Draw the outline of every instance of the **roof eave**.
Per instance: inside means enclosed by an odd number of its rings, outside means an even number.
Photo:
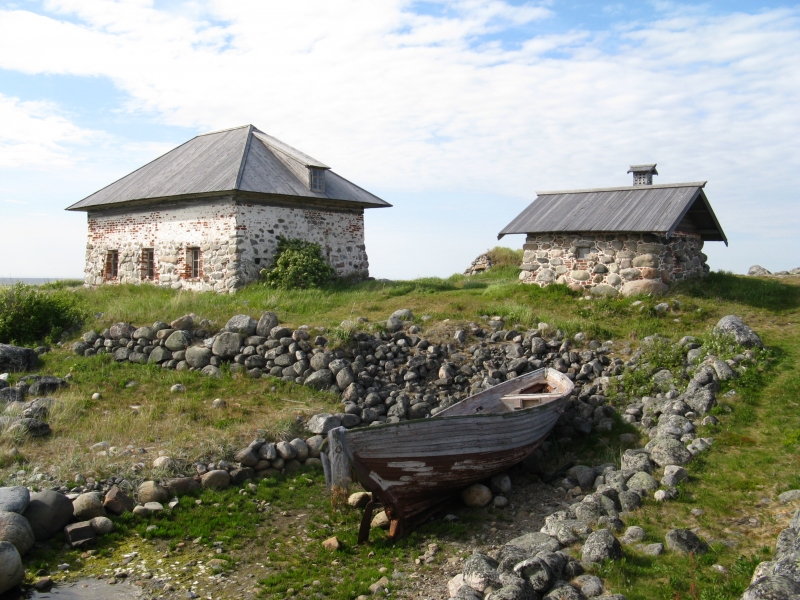
[[[673,224],[667,234],[671,236],[698,198],[702,201],[705,207],[712,219],[716,229],[726,246],[728,246],[728,240],[706,196],[702,189],[698,189],[696,194],[693,195],[691,199],[687,204],[682,212]],[[718,241],[716,240],[707,240],[710,241]]]

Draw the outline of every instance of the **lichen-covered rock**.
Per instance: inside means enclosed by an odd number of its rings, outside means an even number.
[[[692,553],[699,554],[704,554],[709,550],[708,545],[689,529],[671,529],[665,536],[666,547],[671,551],[686,554]]]
[[[758,579],[749,586],[740,598],[740,600],[794,600],[800,596],[800,584],[787,576],[779,575],[769,575]]]
[[[685,446],[675,439],[669,438],[658,438],[655,442],[650,451],[650,455],[653,461],[660,466],[673,465],[685,465],[691,460],[692,456]]]
[[[496,570],[498,566],[498,562],[484,554],[476,552],[466,559],[462,569],[462,573],[464,580],[464,584],[479,592],[483,592],[488,586],[498,590],[501,587],[499,579],[499,575]]]
[[[337,417],[328,413],[323,413],[312,416],[307,423],[307,429],[312,433],[320,435],[325,435],[332,429],[341,426],[341,420]]]
[[[506,544],[500,548],[497,556],[498,564],[498,570],[502,572],[513,572],[515,566],[528,558],[528,554],[521,548],[511,544]]]
[[[328,387],[332,384],[334,379],[333,375],[329,370],[321,369],[322,370],[316,371],[307,377],[304,382],[304,385],[317,389],[323,389]]]
[[[214,355],[224,359],[229,359],[235,357],[239,352],[243,339],[241,334],[234,332],[223,332],[216,336],[212,346],[212,352]]]
[[[529,555],[535,555],[541,552],[556,552],[561,549],[562,545],[556,540],[547,534],[540,532],[532,532],[510,540],[507,544],[519,547]]]
[[[262,315],[259,320],[256,327],[256,335],[264,337],[268,337],[271,330],[278,326],[278,318],[276,314],[267,310]]]
[[[731,335],[739,345],[747,347],[754,347],[763,348],[763,342],[757,334],[737,316],[733,315],[727,315],[722,318],[713,329],[714,334]]]
[[[539,558],[531,558],[518,563],[513,570],[518,575],[529,582],[531,586],[536,592],[543,593],[550,589],[555,581],[555,577],[548,564]]]
[[[654,466],[648,453],[642,450],[636,449],[627,449],[624,453],[621,459],[621,468],[624,472],[626,470],[633,471],[643,471],[652,474]]]
[[[225,329],[230,332],[234,332],[242,335],[246,337],[250,336],[256,333],[258,323],[254,319],[247,315],[235,315],[229,319],[229,320],[226,324]]]
[[[617,560],[622,558],[622,549],[620,543],[610,531],[606,529],[602,529],[589,535],[582,547],[581,556],[584,562],[603,562],[607,560]]]

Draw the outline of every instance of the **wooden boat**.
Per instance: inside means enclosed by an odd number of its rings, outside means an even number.
[[[474,395],[429,418],[345,430],[342,426],[330,431],[322,459],[329,485],[347,489],[352,473],[365,489],[381,502],[391,522],[389,536],[398,538],[438,509],[443,503],[469,485],[503,471],[522,460],[539,446],[557,422],[573,389],[573,382],[557,370],[543,368],[502,383]],[[365,509],[359,539],[361,543],[368,538],[373,501]]]

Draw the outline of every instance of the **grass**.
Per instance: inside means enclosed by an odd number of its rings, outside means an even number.
[[[428,278],[414,281],[372,282],[315,290],[277,291],[255,284],[234,295],[195,294],[142,286],[123,286],[89,290],[62,285],[60,289],[76,294],[92,315],[84,328],[101,329],[119,321],[147,324],[192,313],[223,325],[230,316],[242,312],[257,317],[265,310],[274,310],[289,326],[311,325],[329,328],[328,336],[345,345],[349,335],[338,324],[364,316],[374,325],[399,308],[411,308],[426,336],[449,341],[453,329],[486,316],[504,316],[509,327],[526,328],[545,322],[569,335],[584,330],[589,339],[614,339],[616,348],[628,344],[635,348],[643,337],[658,333],[676,342],[683,335],[705,336],[722,315],[737,314],[757,330],[769,348],[768,363],[725,386],[738,392],[715,410],[722,425],[701,432],[716,439],[714,446],[690,465],[691,480],[681,485],[679,500],[663,505],[649,503],[625,521],[645,527],[650,541],[661,541],[671,527],[693,527],[712,542],[712,552],[702,557],[665,556],[653,559],[626,547],[625,560],[600,569],[610,589],[632,599],[735,599],[747,585],[755,564],[768,558],[780,529],[786,526],[794,507],[761,501],[800,484],[800,375],[796,367],[800,358],[800,278],[765,280],[714,272],[703,284],[679,284],[665,300],[680,307],[661,314],[653,309],[661,299],[587,299],[561,286],[521,286],[510,266],[472,277]],[[97,476],[123,474],[135,479],[150,474],[132,470],[137,460],[149,464],[161,449],[187,463],[195,459],[226,456],[255,437],[286,438],[299,433],[297,418],[337,407],[336,397],[274,380],[253,380],[225,372],[220,380],[144,366],[114,363],[107,357],[81,358],[62,348],[44,356],[40,373],[72,374],[73,384],[62,393],[50,420],[54,435],[45,440],[0,439],[0,448],[17,447],[22,455],[5,459],[0,479],[21,468],[35,468],[67,481],[77,472]],[[224,555],[232,572],[252,573],[260,598],[284,598],[291,587],[299,598],[319,592],[331,598],[354,598],[381,576],[380,568],[407,570],[429,542],[456,544],[475,535],[486,519],[511,519],[501,511],[461,511],[461,521],[449,525],[437,520],[394,545],[378,530],[367,547],[354,546],[359,514],[330,505],[319,473],[310,472],[258,483],[257,492],[202,492],[200,507],[189,506],[194,498],[152,520],[117,519],[117,532],[102,541],[94,558],[61,547],[59,539],[32,555],[28,567],[78,561],[100,574],[121,554],[135,546],[143,560],[156,560],[166,554],[206,561]],[[614,432],[606,437],[593,436],[572,447],[560,449],[557,459],[590,462],[619,461],[618,433],[635,430],[619,422]],[[150,450],[146,455],[98,457],[87,448],[98,441]],[[332,555],[321,549],[320,541],[334,534],[344,541],[344,550]],[[209,405],[217,396],[227,400],[227,409],[212,410]],[[183,395],[168,392],[175,382],[187,386]],[[650,359],[671,363],[675,357],[660,353]],[[221,541],[225,552],[218,556],[211,544]],[[727,575],[710,568],[714,563],[726,567]],[[698,518],[690,513],[694,507],[706,511]],[[90,400],[93,392],[101,392],[102,400]]]

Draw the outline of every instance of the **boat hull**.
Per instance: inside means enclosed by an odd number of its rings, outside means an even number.
[[[572,387],[571,382],[559,396],[539,406],[514,412],[464,414],[395,423],[346,431],[344,435],[344,448],[349,464],[362,486],[379,498],[393,524],[392,531],[398,536],[431,510],[469,485],[503,471],[522,460],[537,448],[548,435],[562,413]],[[480,394],[463,401],[465,406],[474,406],[492,398],[482,398]],[[514,386],[507,382],[496,387],[495,398]],[[522,383],[544,377],[544,372],[519,377]],[[490,397],[493,388],[482,393]]]

